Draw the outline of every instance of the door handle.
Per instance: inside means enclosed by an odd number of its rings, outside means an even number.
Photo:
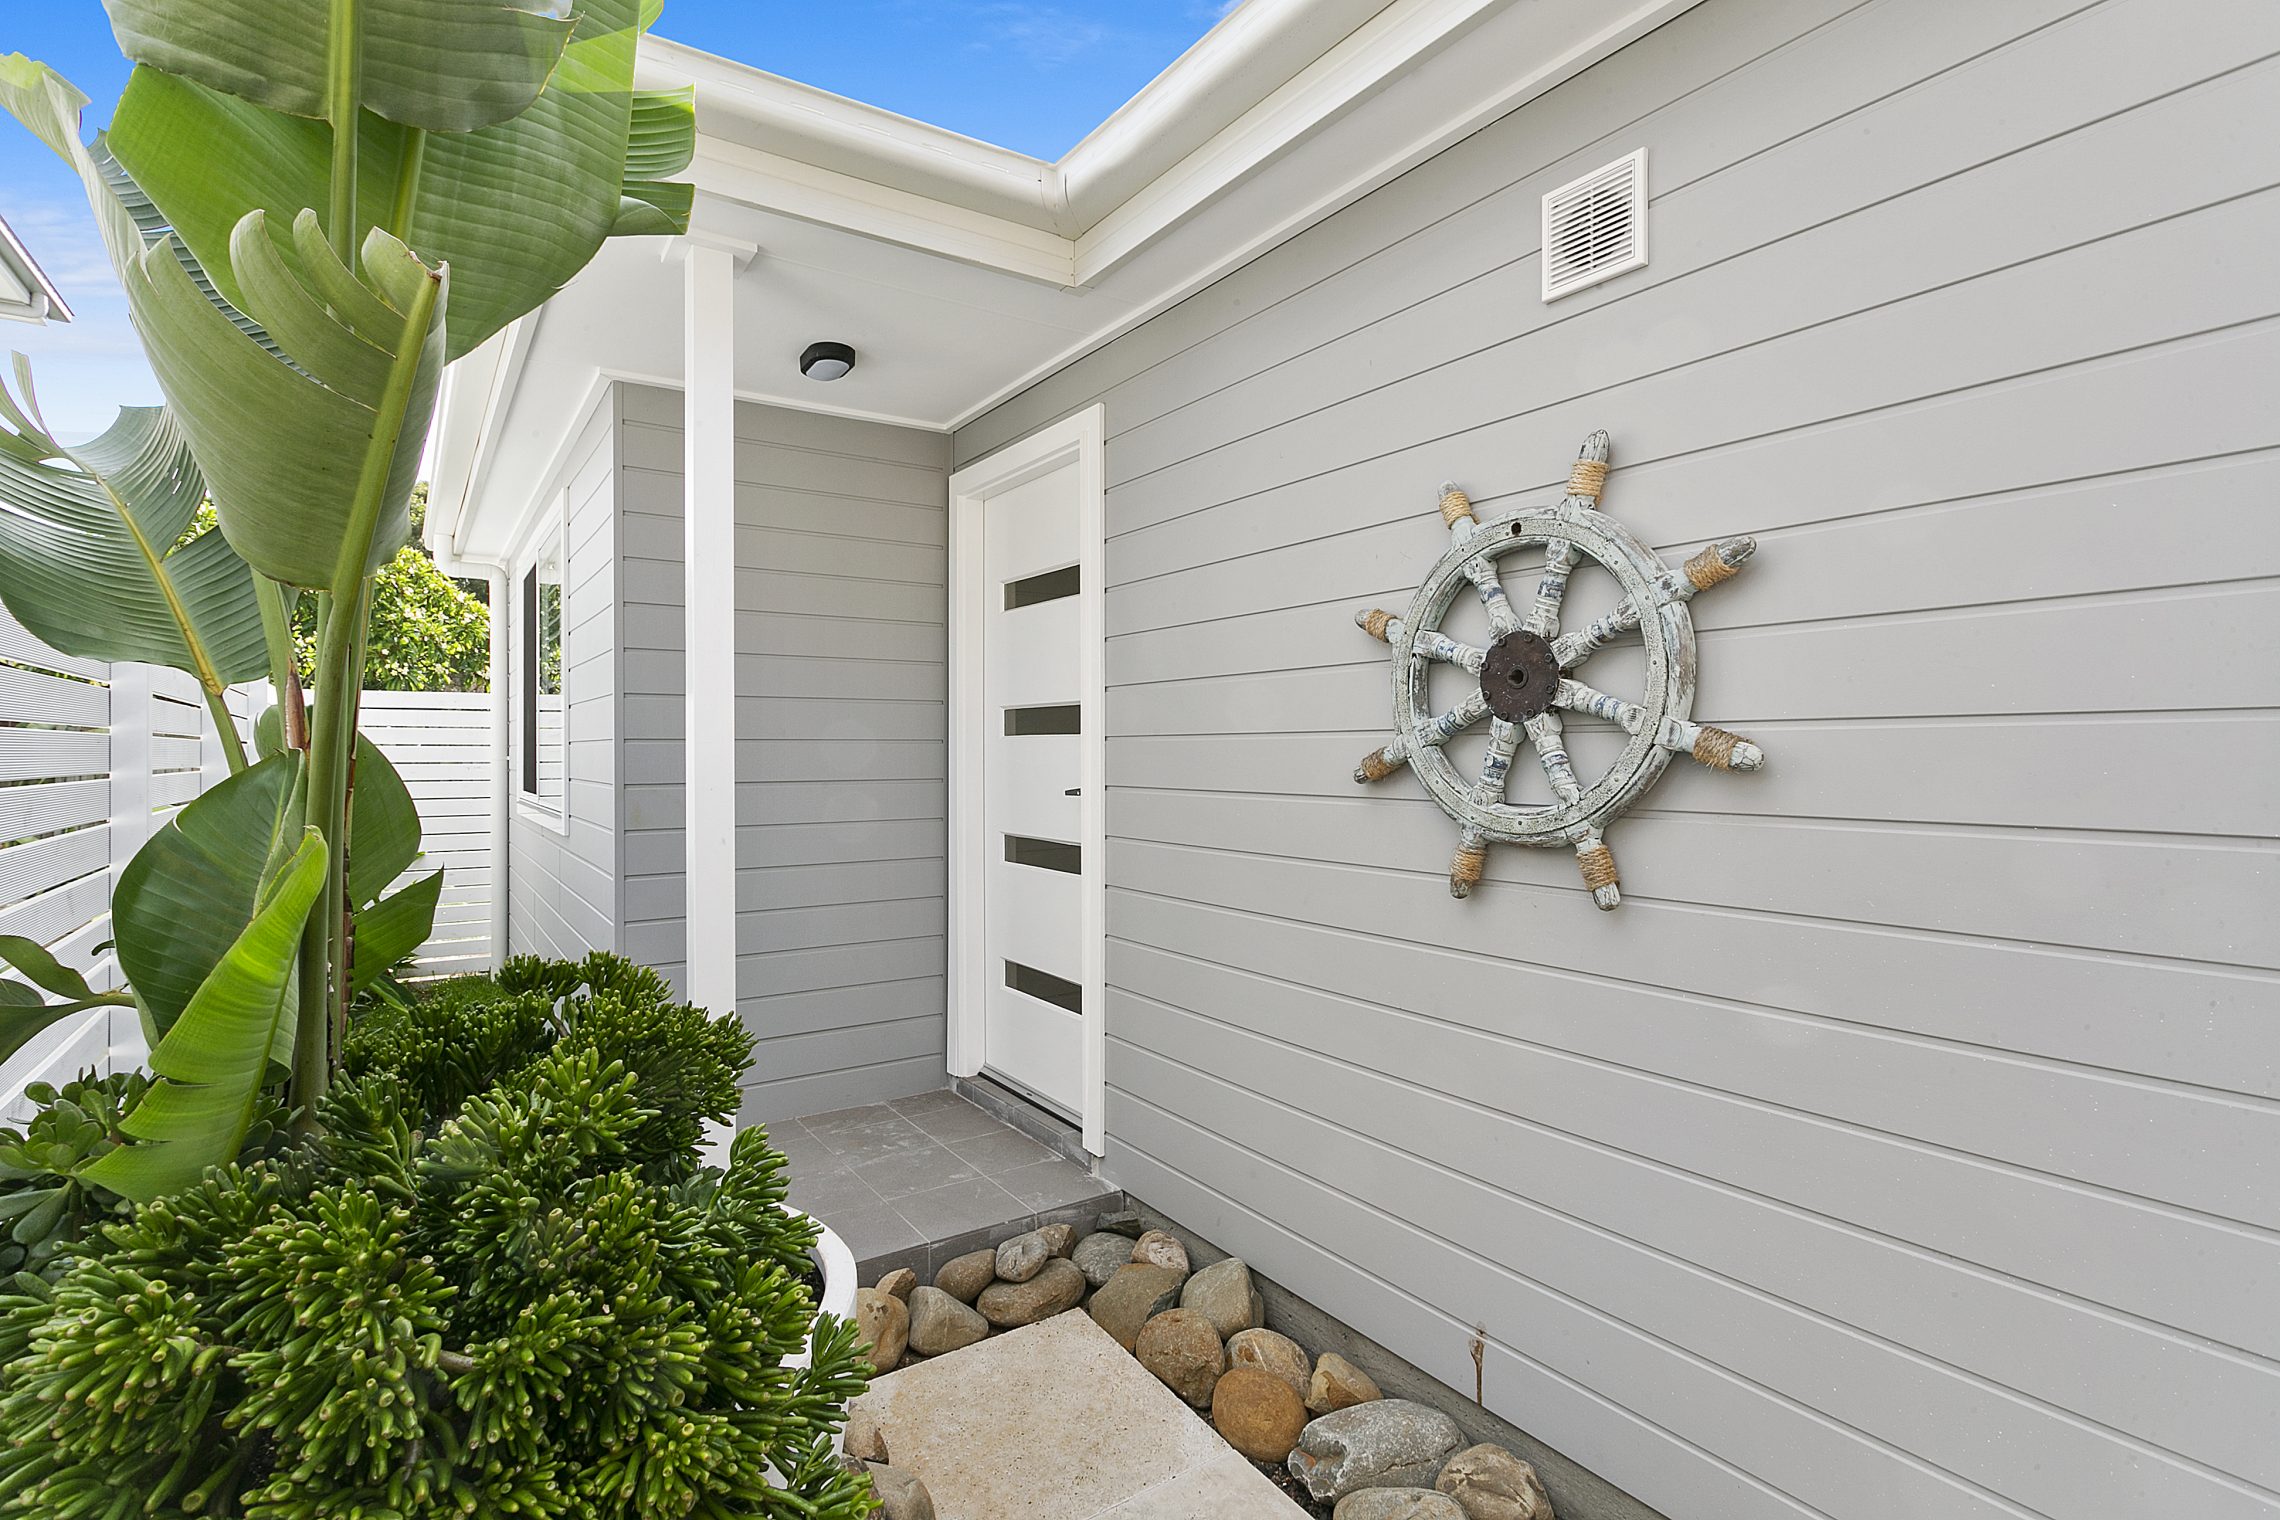
[[[1079,797],[1082,793],[1082,788],[1069,788],[1063,794],[1068,797]]]

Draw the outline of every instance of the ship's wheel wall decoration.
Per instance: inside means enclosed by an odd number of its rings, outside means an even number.
[[[1705,547],[1674,571],[1621,524],[1597,510],[1609,470],[1610,438],[1603,430],[1585,439],[1562,502],[1478,521],[1464,492],[1445,484],[1438,510],[1453,539],[1400,618],[1376,609],[1356,613],[1357,624],[1389,646],[1396,737],[1357,766],[1354,780],[1374,783],[1407,764],[1461,832],[1449,875],[1452,896],[1466,898],[1482,878],[1489,842],[1572,847],[1597,907],[1613,910],[1621,901],[1617,869],[1604,837],[1605,825],[1644,795],[1676,752],[1716,770],[1755,771],[1765,763],[1761,749],[1735,734],[1691,720],[1697,656],[1688,601],[1734,576],[1756,549],[1751,537],[1727,538]],[[1628,736],[1618,760],[1594,782],[1580,780],[1565,746],[1563,711],[1607,720]],[[1573,674],[1601,649],[1635,634],[1643,643],[1645,692],[1637,703],[1597,690]],[[1612,611],[1576,632],[1560,631],[1561,607],[1573,572],[1588,558],[1616,580],[1622,599]],[[1498,575],[1498,560],[1511,553],[1540,553],[1544,563],[1526,616],[1516,613]],[[1524,739],[1531,746],[1554,795],[1550,805],[1515,804],[1507,797],[1511,766]],[[1485,649],[1462,643],[1441,630],[1452,605],[1468,588],[1479,597],[1494,639]],[[1445,749],[1451,739],[1486,718],[1491,726],[1487,755],[1477,777],[1461,777]],[[1429,666],[1454,664],[1479,682],[1454,709],[1435,713],[1429,695]]]

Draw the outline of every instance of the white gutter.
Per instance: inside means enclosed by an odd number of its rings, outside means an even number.
[[[1059,229],[1072,238],[1088,232],[1391,5],[1394,0],[1253,0],[1240,5],[1053,166],[1067,219]]]
[[[696,86],[701,135],[1073,240],[1082,235],[1397,0],[1248,0],[1056,163],[1043,161],[654,36],[643,40],[637,79],[643,87]]]
[[[58,289],[4,218],[0,218],[0,317],[37,323],[52,321],[69,324],[75,316]]]

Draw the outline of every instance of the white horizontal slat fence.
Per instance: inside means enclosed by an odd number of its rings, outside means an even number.
[[[420,812],[425,854],[403,878],[409,882],[442,866],[446,874],[433,935],[415,956],[409,974],[415,981],[491,967],[492,901],[498,877],[491,858],[493,797],[492,698],[488,693],[367,691],[363,695],[358,727],[384,751],[404,779]]]
[[[193,679],[175,670],[79,659],[50,650],[0,607],[0,932],[45,944],[102,990],[119,986],[119,968],[109,950],[112,892],[120,870],[156,827],[228,773],[221,740]],[[491,962],[491,698],[485,693],[366,692],[360,722],[401,771],[422,816],[425,852],[405,881],[442,867],[447,872],[434,934],[415,956],[409,972],[415,980],[487,968]],[[123,1010],[95,1010],[49,1031],[0,1065],[0,1120],[20,1118],[24,1085],[139,1062],[147,1053],[137,1018]],[[266,683],[229,690],[227,710],[250,742],[253,717],[269,702]]]

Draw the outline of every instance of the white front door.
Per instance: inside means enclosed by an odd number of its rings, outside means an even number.
[[[959,615],[954,629],[956,809],[953,916],[960,1008],[952,1062],[987,1074],[1093,1130],[1101,943],[1098,767],[1100,694],[1098,452],[1061,428],[1016,446],[953,481]]]

